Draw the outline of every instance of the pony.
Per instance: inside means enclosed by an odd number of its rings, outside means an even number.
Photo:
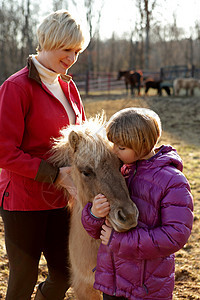
[[[55,165],[59,167],[71,165],[71,175],[77,190],[77,197],[71,206],[71,211],[69,241],[69,255],[71,267],[71,285],[78,300],[98,300],[102,299],[101,293],[93,288],[94,278],[94,273],[92,270],[96,267],[97,253],[100,244],[100,240],[96,240],[90,237],[83,227],[81,221],[82,210],[87,202],[92,202],[95,196],[99,193],[105,194],[110,204],[110,213],[107,217],[115,231],[122,232],[137,226],[138,211],[136,206],[130,198],[125,180],[120,171],[120,161],[112,151],[109,141],[107,141],[102,118],[92,118],[80,125],[71,125],[67,128],[61,129],[61,135],[58,139],[54,140],[50,161]]]
[[[142,77],[140,73],[133,71],[119,71],[118,74],[117,80],[120,80],[123,76],[124,78],[125,84],[127,93],[128,95],[128,89],[130,84],[130,86],[131,94],[134,95],[134,88],[137,88],[138,92],[138,95],[140,95],[141,80],[141,76]]]
[[[188,91],[190,91],[190,95],[193,96],[194,94],[194,88],[196,87],[200,88],[200,80],[193,78],[178,78],[174,80],[173,84],[174,92],[175,96],[178,96],[181,88],[186,90],[186,95],[188,95]]]
[[[170,89],[167,85],[163,85],[162,87],[162,80],[149,80],[145,82],[145,95],[147,95],[148,91],[150,88],[157,89],[158,95],[160,95],[161,97],[162,93],[162,89],[164,89],[166,91],[167,95],[171,96],[170,95]]]

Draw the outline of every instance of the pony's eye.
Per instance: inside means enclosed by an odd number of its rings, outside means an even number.
[[[82,174],[87,177],[88,177],[92,174],[91,173],[84,171],[83,170]]]
[[[94,178],[95,174],[91,168],[87,167],[88,168],[80,169],[79,168],[80,173],[84,175],[86,177],[92,177],[93,176]]]

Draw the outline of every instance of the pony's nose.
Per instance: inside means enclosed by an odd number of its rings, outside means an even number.
[[[138,217],[139,213],[137,207],[135,207],[135,210],[130,213],[122,208],[119,208],[117,211],[117,218],[120,223],[126,225],[124,224],[128,224],[130,225],[131,223],[131,227],[133,227],[132,225],[136,226],[137,224]]]
[[[124,214],[123,209],[120,208],[118,211],[118,217],[120,221],[125,222],[127,218],[126,217],[125,212]]]

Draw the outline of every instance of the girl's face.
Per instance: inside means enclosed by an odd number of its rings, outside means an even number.
[[[47,50],[49,51],[44,50],[40,51],[37,58],[38,60],[43,66],[52,71],[59,74],[66,74],[66,72],[77,60],[80,50],[81,49],[56,49],[54,50]]]
[[[126,147],[114,144],[113,145],[113,151],[124,164],[129,164],[133,163],[138,160],[138,158],[135,153],[133,149]]]

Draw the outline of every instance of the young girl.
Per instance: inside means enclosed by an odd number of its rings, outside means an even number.
[[[103,195],[97,195],[93,203],[88,203],[82,212],[82,222],[85,228],[91,236],[102,241],[98,254],[94,288],[103,291],[103,300],[114,299],[128,299],[135,300],[148,299],[167,300],[172,299],[175,270],[174,253],[183,247],[190,235],[193,221],[193,202],[188,181],[182,173],[183,164],[175,149],[170,146],[164,146],[154,148],[161,134],[161,124],[158,115],[149,109],[135,108],[129,108],[116,112],[107,125],[107,137],[113,144],[113,150],[124,164],[121,170],[126,180],[130,195],[139,210],[138,226],[122,234],[112,229],[105,217],[109,212],[109,203]]]

